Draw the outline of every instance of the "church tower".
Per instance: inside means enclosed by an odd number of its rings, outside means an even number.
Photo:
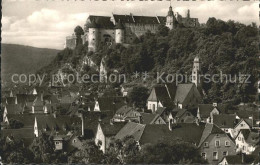
[[[169,7],[168,15],[166,17],[166,25],[171,31],[174,27],[176,22],[176,17],[175,19],[174,12],[172,10],[172,6]]]
[[[197,87],[199,86],[201,82],[200,81],[200,76],[199,74],[201,70],[200,61],[199,57],[197,55],[194,59],[193,67],[192,72],[192,84],[193,82],[196,86]]]

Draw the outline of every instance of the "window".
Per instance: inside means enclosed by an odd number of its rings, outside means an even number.
[[[55,142],[55,144],[59,144],[59,142]]]
[[[206,153],[202,153],[201,155],[203,159],[206,159]]]
[[[76,139],[73,139],[73,143],[76,143]]]
[[[218,152],[213,152],[213,158],[214,160],[218,160]]]
[[[205,141],[204,146],[204,147],[208,147],[209,146],[207,141],[206,143]]]
[[[218,140],[219,141],[215,141],[215,145],[216,147],[220,147],[220,141]]]
[[[226,152],[225,150],[223,153],[223,156],[227,156],[228,154],[227,150]]]
[[[244,145],[242,149],[243,149],[244,152],[246,149],[246,147]]]
[[[243,123],[239,125],[242,127],[245,125]]]
[[[225,141],[225,146],[230,146],[230,141]]]
[[[239,142],[241,139],[239,136],[238,138]]]

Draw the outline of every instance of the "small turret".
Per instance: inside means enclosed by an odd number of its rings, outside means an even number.
[[[94,18],[89,26],[88,44],[88,51],[92,51],[95,52],[97,48],[98,44],[98,36],[99,32],[98,34],[99,29],[97,28],[99,28],[95,20]]]
[[[190,10],[188,8],[187,13],[187,18],[190,18]]]
[[[200,77],[199,73],[201,69],[200,68],[200,60],[198,56],[197,55],[194,59],[193,67],[192,72],[192,83],[193,83],[198,87],[200,83]]]
[[[175,27],[177,22],[175,17],[174,14],[174,13],[171,6],[170,5],[168,13],[166,17],[166,26],[171,30]]]

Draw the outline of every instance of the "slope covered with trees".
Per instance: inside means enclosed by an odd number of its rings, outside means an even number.
[[[52,70],[66,62],[72,63],[75,69],[85,55],[89,56],[99,65],[102,58],[105,57],[106,66],[110,71],[117,70],[118,72],[131,75],[135,72],[147,72],[154,76],[158,72],[168,74],[185,74],[190,75],[192,70],[193,60],[195,56],[200,56],[202,68],[201,74],[225,74],[229,75],[233,78],[237,77],[237,81],[234,83],[224,81],[221,83],[203,83],[204,96],[204,102],[209,103],[213,101],[221,102],[222,100],[231,101],[236,104],[243,102],[255,101],[257,73],[256,69],[258,61],[257,55],[258,47],[258,33],[256,24],[246,25],[232,21],[224,21],[213,18],[209,18],[205,27],[191,28],[178,27],[170,31],[164,26],[160,26],[156,34],[147,31],[142,37],[135,39],[133,44],[129,45],[120,45],[104,46],[100,47],[96,53],[90,52],[87,53],[87,43],[84,45],[78,45],[74,50],[66,49],[59,53],[52,64],[40,71]],[[239,74],[250,74],[249,83],[238,80]]]

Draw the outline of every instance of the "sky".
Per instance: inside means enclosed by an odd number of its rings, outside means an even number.
[[[136,0],[132,1],[110,0],[105,1],[81,0],[2,0],[2,43],[9,43],[45,48],[64,49],[65,37],[71,35],[75,27],[79,25],[83,27],[89,15],[98,15],[111,16],[112,13],[119,14],[128,14],[148,16],[166,16],[171,1],[140,1]],[[258,25],[259,19],[258,13],[259,11],[258,1],[216,1],[182,1],[172,0],[171,3],[173,11],[185,16],[187,9],[190,9],[191,17],[198,18],[200,23],[205,23],[209,17],[214,17],[226,21],[231,19],[246,24],[250,24],[255,21]]]

